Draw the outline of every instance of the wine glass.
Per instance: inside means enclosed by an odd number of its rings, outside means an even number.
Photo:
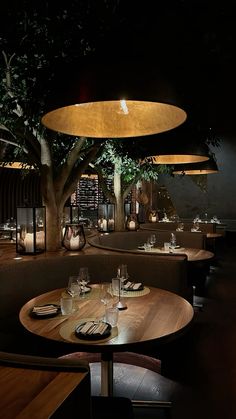
[[[124,283],[127,281],[129,277],[127,269],[127,265],[126,264],[122,264],[120,265],[119,265],[117,273],[117,277],[120,279],[121,283],[121,287],[122,295],[124,292]]]
[[[149,239],[149,240],[151,247],[155,247],[154,246],[156,242],[156,235],[155,234],[151,234],[150,238]]]
[[[83,298],[85,297],[86,289],[86,285],[89,283],[90,279],[88,268],[89,267],[81,267],[79,271],[78,280],[79,286],[80,284],[81,292],[81,297]]]
[[[99,298],[102,303],[104,306],[104,314],[101,320],[102,322],[104,319],[104,317],[107,305],[112,306],[113,300],[112,286],[110,282],[101,282],[99,285]]]
[[[67,290],[69,294],[73,297],[79,296],[80,294],[80,285],[78,281],[78,277],[76,276],[70,276],[69,278]]]

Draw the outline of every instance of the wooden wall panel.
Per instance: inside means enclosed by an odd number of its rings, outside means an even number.
[[[40,176],[35,172],[31,171],[28,173],[22,170],[16,169],[12,169],[0,168],[0,224],[11,218],[16,218],[16,206],[33,205],[42,205],[40,187]]]

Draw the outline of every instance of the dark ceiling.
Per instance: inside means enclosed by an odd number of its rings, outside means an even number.
[[[230,135],[236,133],[234,104],[236,91],[235,73],[236,43],[236,28],[235,21],[236,15],[233,9],[233,1],[189,0],[172,0],[158,1],[120,1],[120,14],[122,18],[122,24],[113,27],[109,38],[105,40],[101,48],[116,56],[118,60],[124,57],[137,57],[147,63],[147,70],[143,77],[148,79],[148,67],[153,65],[168,79],[172,86],[178,93],[186,107],[189,115],[200,125],[210,126],[219,134]]]
[[[87,31],[95,47],[96,55],[108,63],[112,59],[118,62],[124,62],[124,72],[126,59],[138,59],[147,70],[140,75],[140,83],[144,84],[148,80],[149,68],[155,69],[165,77],[181,98],[186,107],[189,116],[194,119],[196,123],[205,127],[211,127],[219,135],[236,135],[234,106],[236,91],[236,85],[235,81],[236,69],[235,59],[236,51],[236,31],[234,5],[234,0],[148,0],[144,1],[134,0],[76,0],[69,2],[65,0],[60,0],[53,2],[43,0],[37,4],[42,13],[50,13],[52,17],[66,9],[72,13],[82,5],[89,6],[88,13],[84,15],[87,20]],[[13,13],[21,7],[32,7],[33,0],[18,1],[14,0],[10,5],[5,4],[5,8]]]

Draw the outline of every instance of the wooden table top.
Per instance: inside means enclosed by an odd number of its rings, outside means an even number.
[[[186,254],[189,262],[203,261],[212,259],[214,257],[214,253],[204,249],[189,248],[183,247],[176,249],[171,253],[172,252],[167,252],[162,248],[155,248],[155,247],[151,249],[152,250],[144,253],[148,253],[167,254],[169,255]],[[139,250],[143,252],[145,251],[143,250]]]
[[[117,328],[112,329],[112,334],[109,339],[101,341],[84,342],[76,338],[74,334],[75,326],[84,320],[101,318],[104,314],[104,306],[99,299],[99,290],[98,285],[92,285],[92,291],[86,295],[84,299],[79,298],[74,302],[77,309],[71,316],[63,316],[60,314],[55,317],[48,319],[34,319],[29,314],[32,308],[36,305],[52,303],[59,304],[61,294],[66,290],[58,289],[41,295],[32,299],[23,306],[19,315],[22,325],[28,330],[34,334],[58,341],[68,341],[75,345],[77,350],[88,350],[92,352],[123,351],[145,344],[161,343],[174,337],[182,332],[192,321],[194,312],[190,303],[181,297],[173,293],[157,288],[149,287],[150,292],[144,295],[135,297],[125,297],[128,308],[119,312],[119,319]],[[67,328],[72,338],[65,339],[61,334]]]

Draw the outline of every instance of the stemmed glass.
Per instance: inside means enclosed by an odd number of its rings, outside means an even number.
[[[149,242],[151,246],[151,247],[155,247],[154,246],[156,242],[156,235],[155,234],[151,234],[150,239],[149,237]]]
[[[103,303],[104,307],[104,315],[101,320],[102,321],[104,320],[105,312],[106,312],[106,308],[108,305],[112,305],[113,299],[112,287],[111,283],[107,282],[101,282],[99,285],[99,298],[102,303]]]
[[[120,279],[121,283],[121,291],[123,295],[125,291],[124,289],[124,285],[125,281],[127,281],[129,277],[127,269],[127,265],[123,264],[121,264],[120,266],[119,264],[117,276]]]
[[[69,278],[67,290],[69,294],[73,297],[79,296],[80,294],[80,285],[78,281],[78,277],[76,276],[70,276]]]
[[[126,309],[127,307],[126,303],[122,300],[121,299],[121,293],[123,296],[124,292],[124,284],[125,282],[129,277],[127,269],[127,265],[123,264],[122,264],[118,266],[117,273],[117,278],[118,278],[120,282],[119,291],[119,301],[117,305],[117,307],[121,310]]]
[[[80,296],[80,294],[81,290],[80,285],[78,281],[78,277],[76,276],[70,276],[69,279],[68,283],[67,292],[71,295],[73,302],[72,300],[73,311],[76,310],[76,298]]]
[[[83,298],[85,297],[86,289],[86,285],[89,283],[90,279],[88,268],[89,267],[81,267],[79,271],[78,280],[78,282],[80,286],[80,290],[81,298]]]

